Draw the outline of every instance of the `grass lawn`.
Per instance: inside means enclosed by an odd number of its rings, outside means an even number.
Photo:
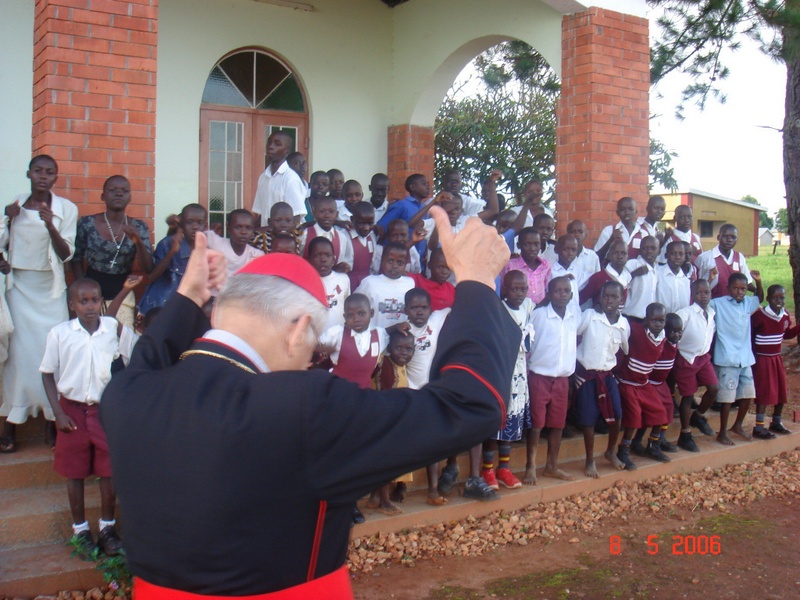
[[[788,255],[788,246],[779,246],[773,256],[771,247],[759,247],[759,256],[747,257],[747,263],[750,269],[760,271],[765,292],[770,285],[781,284],[787,289],[787,295],[785,309],[790,315],[794,316],[795,302],[791,292],[792,286],[792,275]]]

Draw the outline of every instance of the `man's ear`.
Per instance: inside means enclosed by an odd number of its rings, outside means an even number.
[[[306,354],[308,347],[308,338],[311,327],[311,316],[308,314],[303,314],[296,322],[291,324],[287,330],[286,341],[288,356],[293,357],[297,356],[301,353]]]

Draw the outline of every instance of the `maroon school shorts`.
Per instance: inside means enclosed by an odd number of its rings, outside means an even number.
[[[557,429],[564,429],[568,405],[569,383],[569,377],[552,377],[533,373],[529,371],[528,376],[530,399],[532,427],[538,429],[545,427]]]
[[[67,399],[62,396],[59,400],[59,404],[64,412],[76,425],[77,429],[68,433],[59,431],[56,440],[54,470],[61,475],[69,479],[84,479],[92,475],[103,477],[111,477],[111,467],[107,439],[99,419],[99,404],[89,405]]]
[[[656,392],[649,383],[641,386],[632,385],[620,382],[619,389],[622,405],[622,427],[638,429],[643,427],[658,426],[664,425],[670,422],[663,405]]]
[[[675,408],[669,385],[665,382],[655,384],[651,381],[650,384],[653,388],[654,393],[656,394],[663,406],[669,421],[663,424],[668,424],[672,422]]]
[[[710,354],[702,355],[695,358],[694,363],[689,364],[679,351],[676,357],[673,372],[679,393],[682,397],[693,396],[701,386],[718,385],[718,379],[712,363]]]

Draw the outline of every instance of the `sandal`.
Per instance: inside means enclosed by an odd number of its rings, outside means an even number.
[[[752,432],[752,436],[757,439],[768,440],[776,438],[776,434],[772,433],[763,427],[755,427]]]
[[[0,453],[11,453],[16,451],[17,447],[14,439],[7,437],[0,437]]]

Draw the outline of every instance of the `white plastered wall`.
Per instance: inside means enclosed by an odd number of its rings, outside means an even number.
[[[0,76],[0,195],[0,207],[10,203],[15,195],[30,190],[30,185],[25,176],[28,162],[31,156],[33,51],[34,3],[20,0],[0,0]]]

